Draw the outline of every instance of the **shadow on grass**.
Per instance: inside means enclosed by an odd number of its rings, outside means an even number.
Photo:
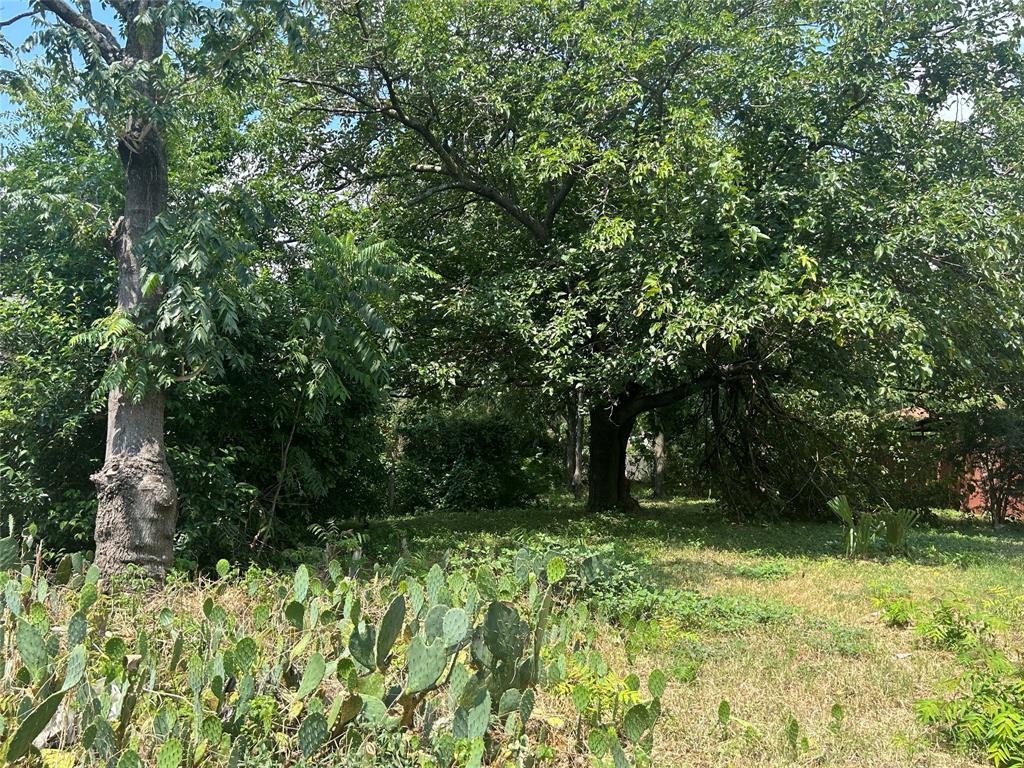
[[[465,550],[468,546],[492,551],[517,546],[523,539],[542,535],[564,540],[594,544],[611,542],[652,552],[663,546],[709,548],[764,558],[779,557],[815,559],[833,559],[843,557],[843,531],[839,523],[795,521],[757,521],[739,522],[729,520],[713,502],[689,499],[645,503],[640,511],[633,513],[589,513],[573,499],[555,498],[537,506],[515,509],[436,513],[410,517],[378,519],[370,523],[370,536],[388,550],[405,538],[410,550],[422,553]],[[907,560],[922,565],[969,565],[991,562],[992,558],[1024,560],[1024,525],[1012,524],[996,531],[982,521],[950,515],[937,516],[915,528],[910,537],[911,553]]]

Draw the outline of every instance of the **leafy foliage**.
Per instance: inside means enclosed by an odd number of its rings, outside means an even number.
[[[963,670],[959,677],[949,683],[942,697],[917,701],[915,708],[922,721],[939,728],[949,741],[961,748],[979,751],[997,768],[1012,768],[1024,764],[1024,669],[995,646],[988,618],[961,604],[942,600],[919,628],[920,636],[931,645],[957,651]]]
[[[526,418],[506,407],[472,409],[465,406],[459,410],[431,409],[403,415],[396,434],[402,449],[396,465],[396,506],[399,511],[422,509],[493,509],[518,505],[532,501],[550,487],[553,473],[550,438],[545,434],[544,425],[535,419]]]

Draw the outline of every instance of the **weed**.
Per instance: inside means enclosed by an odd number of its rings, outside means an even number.
[[[757,580],[770,581],[780,580],[793,575],[794,569],[783,560],[769,560],[751,564],[740,564],[734,567],[733,572],[735,576]]]
[[[950,599],[943,599],[925,616],[919,622],[916,629],[918,637],[924,646],[941,650],[962,652],[990,645],[992,638],[992,619],[986,615],[974,610],[964,602]]]
[[[817,649],[844,657],[852,658],[871,652],[873,648],[870,632],[862,628],[844,626],[831,622],[812,622],[808,627],[814,631],[808,636],[808,644]]]

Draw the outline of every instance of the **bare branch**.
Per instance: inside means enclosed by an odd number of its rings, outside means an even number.
[[[0,20],[0,28],[11,25],[21,20],[32,16],[35,12],[34,9],[17,15],[7,20]]]

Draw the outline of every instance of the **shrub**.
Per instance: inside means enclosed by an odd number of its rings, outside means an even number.
[[[940,696],[915,702],[915,710],[923,722],[937,727],[950,742],[961,749],[981,752],[996,768],[1018,768],[1024,764],[1024,666],[1011,660],[995,647],[989,619],[949,600],[939,603],[927,621],[922,623],[921,634],[929,646],[956,651],[963,670],[959,677],[950,683]]]
[[[396,504],[398,512],[411,512],[420,509],[491,509],[520,505],[532,500],[551,487],[555,463],[549,459],[552,446],[542,424],[518,414],[480,409],[470,412],[438,409],[415,415],[399,427],[401,450],[397,466]]]

